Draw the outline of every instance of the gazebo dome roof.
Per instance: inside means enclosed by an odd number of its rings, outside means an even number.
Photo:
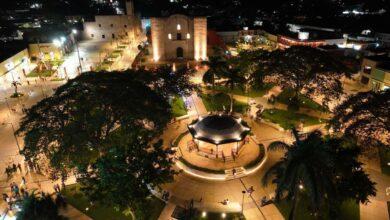
[[[190,132],[195,139],[218,145],[219,144],[223,144],[235,142],[242,141],[249,132],[250,128],[246,124],[241,118],[236,118],[230,115],[208,115],[210,116],[200,117],[192,122],[188,127]]]

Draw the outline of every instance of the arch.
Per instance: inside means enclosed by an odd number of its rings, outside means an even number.
[[[177,58],[183,58],[184,56],[184,51],[182,47],[178,47],[176,50],[176,54]]]

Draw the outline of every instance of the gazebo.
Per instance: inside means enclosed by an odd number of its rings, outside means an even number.
[[[249,126],[240,118],[235,117],[231,115],[223,114],[216,114],[214,115],[202,116],[192,122],[192,123],[188,125],[188,129],[191,134],[193,138],[193,141],[196,145],[198,151],[203,153],[208,157],[212,156],[225,158],[226,155],[230,155],[233,157],[237,155],[244,142],[247,135],[250,131]]]

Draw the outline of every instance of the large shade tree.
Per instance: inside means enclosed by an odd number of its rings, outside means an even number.
[[[259,61],[263,72],[268,76],[267,79],[270,82],[275,83],[283,88],[289,88],[293,90],[295,94],[291,102],[295,102],[299,101],[299,91],[310,97],[321,97],[324,105],[329,104],[329,101],[338,99],[343,92],[341,78],[346,75],[349,76],[349,69],[336,59],[325,52],[311,47],[293,46],[285,50],[276,50],[272,52],[264,54]]]
[[[59,178],[75,171],[80,181],[85,186],[86,192],[94,200],[98,200],[123,208],[130,208],[134,210],[139,206],[146,204],[141,198],[146,198],[149,194],[145,187],[155,187],[161,183],[171,181],[174,173],[171,169],[171,151],[165,149],[158,140],[158,136],[171,118],[171,111],[167,95],[174,94],[184,88],[167,84],[174,84],[169,80],[160,80],[155,84],[143,77],[136,77],[136,72],[129,71],[125,72],[85,73],[58,88],[53,96],[43,100],[28,110],[26,116],[22,119],[18,133],[24,134],[25,146],[22,152],[27,159],[38,162],[48,161],[52,178]],[[102,197],[95,197],[88,191],[101,193]],[[124,185],[134,190],[123,191]],[[146,72],[140,71],[139,75]]]
[[[334,116],[330,123],[331,127],[337,132],[342,132],[348,136],[352,136],[356,138],[361,146],[364,146],[363,150],[370,150],[374,147],[381,145],[390,146],[390,90],[374,92],[364,92],[353,95],[343,102],[343,103],[336,107]]]
[[[203,82],[206,84],[212,85],[214,88],[216,81],[216,79],[221,78],[224,73],[228,70],[228,65],[227,60],[222,51],[222,49],[218,48],[214,48],[214,55],[210,56],[208,61],[203,61],[203,64],[207,65],[208,69],[203,76]]]
[[[296,209],[302,199],[308,199],[310,205],[309,210],[323,217],[331,215],[332,218],[336,217],[340,210],[338,210],[342,202],[351,199],[358,203],[368,203],[368,196],[375,196],[376,192],[374,185],[362,168],[362,164],[357,159],[359,153],[359,149],[354,141],[345,139],[325,137],[324,139],[319,132],[313,132],[306,138],[302,140],[299,139],[296,131],[294,130],[296,141],[292,146],[282,143],[271,144],[269,150],[284,149],[288,149],[284,157],[269,169],[264,176],[262,180],[265,186],[272,178],[272,182],[276,184],[275,199],[277,203],[285,199],[293,204],[289,215],[289,219],[294,219]]]
[[[66,220],[67,218],[59,214],[59,209],[55,202],[49,195],[38,196],[33,193],[25,197],[21,203],[21,210],[17,213],[16,218],[18,220],[54,220],[52,219],[61,220]]]

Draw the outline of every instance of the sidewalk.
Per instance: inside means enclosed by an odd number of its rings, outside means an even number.
[[[370,202],[366,205],[360,203],[360,220],[373,220],[371,219],[379,220],[384,220],[389,219],[388,207],[387,206],[387,201],[390,201],[390,195],[386,195],[386,190],[390,185],[390,176],[386,175],[381,172],[379,157],[375,157],[377,158],[373,158],[367,159],[362,157],[360,161],[364,163],[364,169],[369,175],[372,181],[376,182],[375,186],[377,190],[377,194],[376,197],[371,197]]]

